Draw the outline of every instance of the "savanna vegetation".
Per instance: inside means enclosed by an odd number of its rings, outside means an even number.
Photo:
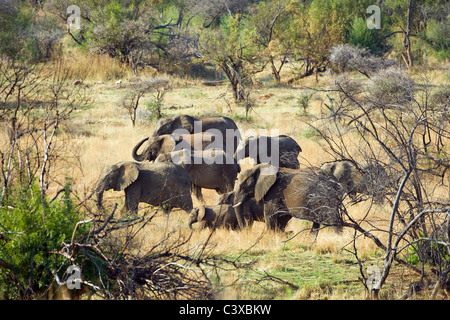
[[[450,291],[450,167],[449,8],[448,1],[415,0],[355,1],[320,0],[304,1],[280,0],[253,1],[129,0],[6,0],[0,2],[0,118],[1,122],[0,275],[0,298],[5,299],[369,299],[448,299]],[[104,197],[104,210],[98,211],[93,195],[95,186],[104,166],[132,159],[131,151],[136,142],[151,134],[158,119],[179,114],[195,116],[222,115],[232,118],[242,132],[276,130],[295,139],[303,150],[299,156],[300,168],[319,167],[325,162],[344,159],[354,164],[372,160],[383,167],[383,175],[369,176],[364,193],[342,193],[341,228],[325,225],[317,232],[310,232],[312,222],[292,218],[284,232],[268,230],[261,221],[244,230],[190,230],[184,210],[170,211],[141,203],[138,214],[122,212],[123,192],[109,190]],[[203,189],[204,203],[216,204],[217,192]],[[365,10],[375,3],[380,9],[379,21]],[[242,162],[242,169],[252,167],[251,161]],[[381,27],[370,29],[367,21]],[[193,197],[194,206],[203,204]]]

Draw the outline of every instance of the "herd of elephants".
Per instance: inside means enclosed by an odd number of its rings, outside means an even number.
[[[323,163],[320,168],[312,167],[300,168],[298,157],[302,149],[294,139],[285,135],[266,136],[254,135],[242,139],[238,128],[232,119],[222,116],[212,116],[197,118],[187,115],[179,115],[158,120],[152,135],[137,143],[131,152],[135,161],[125,161],[105,167],[95,188],[98,210],[103,210],[102,202],[104,190],[125,191],[124,211],[137,213],[139,202],[161,207],[169,211],[173,208],[179,208],[189,213],[189,228],[195,223],[199,223],[199,228],[228,228],[237,230],[251,226],[255,220],[264,222],[269,229],[283,231],[292,217],[313,222],[312,230],[317,230],[322,225],[341,226],[343,221],[340,212],[343,196],[367,192],[370,188],[371,177],[385,175],[384,169],[374,162],[356,163],[346,160],[340,160]],[[192,194],[203,203],[202,188],[215,190],[219,194],[217,203],[193,207]],[[248,169],[241,170],[240,159],[252,158],[254,165]]]

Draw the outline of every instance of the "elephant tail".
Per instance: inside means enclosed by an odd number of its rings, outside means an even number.
[[[148,137],[142,140],[134,147],[132,151],[132,155],[135,160],[140,162],[146,160],[146,156],[143,153],[139,154],[137,152],[144,142],[148,140],[150,138]]]

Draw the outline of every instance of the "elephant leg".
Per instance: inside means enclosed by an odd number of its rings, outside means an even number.
[[[276,214],[277,214],[275,205],[269,202],[264,205],[264,220],[265,218],[266,227],[270,230],[275,230],[276,228]]]
[[[139,200],[139,194],[136,192],[131,191],[125,193],[125,202],[124,209],[125,213],[137,214],[138,210]]]
[[[285,229],[289,221],[291,220],[292,216],[289,214],[282,214],[278,216],[277,223],[277,227],[280,231],[284,232]]]

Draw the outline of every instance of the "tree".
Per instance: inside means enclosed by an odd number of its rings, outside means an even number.
[[[203,29],[200,35],[200,49],[206,61],[213,61],[225,74],[230,82],[236,102],[240,102],[245,100],[245,85],[251,81],[252,67],[249,62],[255,55],[254,48],[249,46],[248,35],[247,30],[243,24],[240,15],[236,14],[235,16],[229,16],[224,25],[214,29]]]
[[[39,9],[25,1],[15,0],[5,0],[0,5],[0,23],[2,27],[0,31],[0,55],[5,55],[16,60],[31,62],[36,62],[49,59],[54,48],[63,35],[63,29],[55,23],[55,18],[51,16],[40,17],[36,13]]]
[[[391,41],[401,47],[398,51],[407,68],[411,68],[414,64],[414,59],[421,58],[420,54],[424,54],[423,41],[418,41],[421,34],[423,39],[429,24],[431,26],[435,23],[441,23],[446,24],[448,20],[449,10],[448,5],[446,1],[438,0],[434,1],[424,0],[388,0],[383,5],[383,9],[387,12],[388,20],[387,22],[391,28],[391,32],[385,38],[389,38],[397,33],[400,37]],[[445,31],[441,36],[445,38]],[[431,47],[433,53],[435,49]]]
[[[450,133],[448,123],[450,117],[448,101],[439,106],[430,99],[432,87],[425,74],[423,78],[423,90],[417,90],[411,83],[411,79],[401,71],[391,72],[369,79],[369,85],[382,86],[381,81],[386,83],[382,91],[370,91],[363,95],[354,94],[339,82],[335,83],[339,95],[326,104],[327,110],[323,118],[311,124],[324,140],[324,150],[337,159],[346,159],[357,165],[364,161],[371,161],[382,165],[389,179],[383,188],[384,203],[377,204],[371,192],[359,194],[356,198],[347,198],[344,219],[344,226],[355,230],[355,241],[358,233],[373,240],[376,245],[384,251],[383,265],[373,284],[369,286],[369,277],[363,272],[362,261],[359,257],[364,284],[377,299],[395,261],[402,264],[429,281],[434,275],[423,267],[430,262],[435,268],[434,292],[447,282],[450,269],[449,235],[448,213],[450,209],[450,200],[442,189],[445,174],[450,168],[450,163],[446,147],[450,140]],[[352,212],[351,208],[357,202],[371,202],[366,212]],[[411,254],[418,258],[421,268],[412,265]],[[353,253],[358,257],[357,243],[353,242]],[[381,222],[383,210],[387,212],[387,218]],[[381,238],[379,231],[387,235],[387,238]],[[380,184],[375,180],[374,187]]]
[[[89,102],[89,91],[83,86],[74,86],[70,80],[71,75],[62,60],[57,57],[45,64],[25,62],[9,57],[1,56],[0,61],[0,109],[1,125],[7,137],[0,146],[1,180],[2,184],[0,224],[0,284],[2,295],[8,298],[16,298],[29,299],[45,293],[52,284],[56,273],[68,266],[69,260],[53,256],[49,252],[59,249],[61,242],[71,236],[73,228],[80,218],[79,212],[73,205],[70,184],[55,173],[60,163],[66,160],[63,140],[57,136],[63,124],[67,122],[75,109],[85,107]],[[49,184],[65,186],[49,201]],[[65,198],[62,202],[55,201],[63,190]]]
[[[346,18],[336,1],[327,1],[317,0],[307,5],[306,2],[299,7],[293,1],[289,7],[289,11],[293,18],[287,33],[288,46],[293,49],[293,54],[298,60],[302,60],[304,69],[303,73],[297,76],[297,78],[305,77],[316,73],[316,80],[319,71],[324,69],[327,63],[327,58],[330,48],[344,41],[346,34],[345,28]]]
[[[285,13],[288,3],[282,0],[273,0],[260,2],[249,9],[247,27],[250,33],[250,39],[258,49],[259,53],[257,57],[252,60],[260,59],[264,67],[268,62],[276,82],[280,82],[281,78],[280,73],[282,68],[286,62],[291,49],[285,45],[284,32],[285,27],[289,24],[290,17]]]
[[[135,126],[136,118],[137,114],[137,110],[139,106],[140,99],[144,97],[147,93],[156,91],[158,100],[162,100],[164,90],[166,90],[168,85],[168,80],[156,78],[151,80],[144,81],[138,80],[132,82],[130,90],[125,94],[120,103],[120,107],[126,110],[132,122],[133,126]],[[159,116],[162,110],[157,109]]]

